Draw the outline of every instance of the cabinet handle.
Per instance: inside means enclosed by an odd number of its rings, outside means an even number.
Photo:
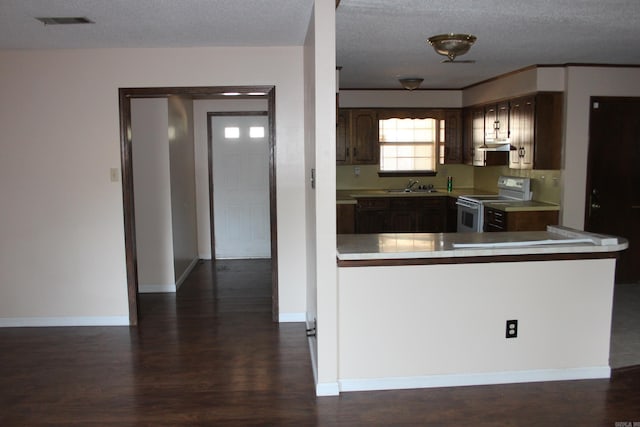
[[[354,147],[353,150],[353,156],[356,157],[357,157],[357,147]]]

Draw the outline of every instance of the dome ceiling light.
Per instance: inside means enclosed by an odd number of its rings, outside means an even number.
[[[427,41],[438,54],[448,57],[441,62],[446,63],[456,62],[461,63],[473,63],[473,60],[461,61],[455,61],[456,57],[467,53],[478,37],[468,34],[461,34],[449,33],[432,36]]]
[[[419,78],[400,78],[398,80],[404,89],[410,90],[410,91],[418,88],[423,81],[425,79]]]

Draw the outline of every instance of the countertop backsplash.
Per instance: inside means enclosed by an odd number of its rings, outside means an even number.
[[[489,192],[497,192],[497,181],[499,176],[504,175],[526,177],[531,178],[531,187],[534,200],[556,204],[560,204],[561,196],[561,170],[524,170],[510,169],[506,166],[478,167],[455,164],[457,165],[438,165],[438,174],[433,177],[378,177],[378,165],[344,166],[336,166],[336,190],[367,190],[403,188],[410,179],[417,179],[420,185],[428,185],[432,184],[435,188],[446,189],[448,176],[453,176],[453,188],[473,188]],[[360,174],[355,174],[357,169]]]
[[[438,165],[437,175],[432,177],[388,177],[380,178],[378,175],[378,165],[363,165],[361,166],[336,166],[336,173],[337,178],[336,185],[337,190],[364,189],[390,189],[403,188],[410,179],[418,180],[420,185],[432,185],[436,188],[447,189],[447,176],[453,176],[453,188],[462,187],[469,188],[473,187],[474,175],[473,167],[462,165]],[[359,176],[355,172],[355,168],[359,168]]]

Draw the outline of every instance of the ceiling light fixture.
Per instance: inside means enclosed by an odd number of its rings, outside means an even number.
[[[398,79],[403,88],[411,91],[419,87],[421,83],[422,83],[424,79],[420,78],[401,78],[399,79]]]
[[[461,34],[449,33],[447,34],[442,34],[430,37],[427,41],[435,50],[439,54],[447,57],[447,59],[442,62],[454,62],[456,57],[467,53],[478,37],[468,34]],[[472,61],[463,61],[467,63]]]

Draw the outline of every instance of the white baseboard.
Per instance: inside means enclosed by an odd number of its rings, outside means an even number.
[[[181,275],[176,282],[175,287],[176,292],[188,276],[192,271],[197,264],[199,260],[199,258],[194,258],[189,265]]]
[[[611,370],[609,366],[596,367],[541,370],[481,373],[473,374],[459,374],[426,376],[367,379],[345,379],[339,381],[339,391],[363,391],[423,388],[465,386],[518,383],[589,379],[610,378]]]
[[[174,284],[138,284],[138,293],[175,293],[186,279],[195,267],[200,259],[201,258],[194,258],[189,265]]]
[[[80,326],[127,326],[130,324],[128,316],[108,316],[94,317],[31,317],[9,318],[0,318],[0,328],[13,327],[57,327]]]
[[[316,396],[335,396],[339,395],[340,391],[339,385],[336,381],[336,383],[316,383]]]
[[[304,313],[279,313],[279,323],[303,322],[306,322],[306,313],[302,312]]]
[[[176,286],[173,284],[138,284],[138,293],[176,293]]]
[[[308,341],[309,345],[310,355],[314,379],[314,383],[316,387],[316,396],[335,396],[339,395],[340,391],[339,382],[325,383],[318,383],[318,373],[316,355],[314,349],[314,345],[315,337],[309,337]]]

